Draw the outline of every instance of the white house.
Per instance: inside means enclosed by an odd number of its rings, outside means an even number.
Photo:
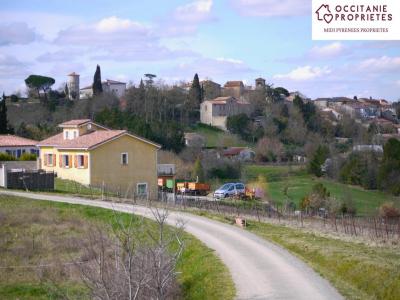
[[[38,149],[36,146],[38,142],[34,140],[29,139],[13,135],[0,135],[0,153],[6,153],[15,157],[15,158],[19,158],[22,154],[27,153],[38,154]]]
[[[126,83],[108,79],[104,81],[102,81],[102,86],[103,92],[115,94],[118,98],[123,96],[125,95],[126,87]],[[93,96],[93,90],[91,85],[80,89],[80,97],[81,99],[85,99],[89,98]]]
[[[250,115],[250,104],[244,101],[239,100],[234,97],[229,96],[227,97],[219,97],[212,100],[207,100],[202,102],[200,108],[200,121],[201,123],[217,127],[223,130],[227,130],[226,123],[228,117],[244,113]]]

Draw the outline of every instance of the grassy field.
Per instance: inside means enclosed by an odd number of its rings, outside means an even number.
[[[353,241],[347,241],[332,237],[309,232],[305,230],[251,221],[248,220],[246,230],[285,248],[305,262],[330,282],[346,299],[363,300],[367,299],[392,300],[398,300],[400,293],[400,250],[399,245],[382,247]],[[193,213],[223,222],[233,224],[231,218],[206,212],[192,211]]]
[[[210,126],[199,124],[190,130],[191,131],[199,134],[205,137],[206,141],[206,147],[234,147],[232,146],[242,147],[249,146],[248,142],[244,141],[237,136],[221,130],[217,128]]]
[[[101,189],[97,188],[92,188],[81,184],[71,180],[66,180],[58,178],[55,178],[55,188],[54,192],[58,193],[62,193],[72,195],[80,195],[92,197],[98,197],[102,195],[102,193]]]
[[[55,299],[54,289],[40,282],[37,275],[37,268],[20,268],[16,266],[37,266],[38,264],[55,263],[70,261],[78,252],[73,242],[82,237],[85,231],[94,223],[115,225],[114,213],[109,210],[98,208],[43,201],[38,201],[8,196],[0,196],[0,265],[3,269],[0,273],[0,299]],[[234,286],[228,270],[212,251],[199,241],[189,234],[184,234],[185,249],[178,267],[180,274],[178,278],[184,295],[184,299],[233,299],[235,294]],[[56,274],[63,279],[60,288],[68,292],[72,299],[87,298],[86,290],[77,278],[63,278],[61,274]],[[128,214],[121,214],[122,218],[128,219]],[[152,221],[148,221],[150,228],[155,225]]]
[[[400,295],[400,255],[399,248],[392,248],[374,247],[359,243],[342,241],[341,240],[320,236],[313,234],[290,228],[262,223],[252,222],[248,225],[248,230],[264,238],[282,246],[306,262],[319,273],[330,281],[339,291],[343,295],[348,299],[381,299],[392,300],[399,299]]]
[[[347,194],[350,195],[357,209],[357,214],[364,215],[375,214],[380,205],[385,202],[390,201],[400,204],[400,199],[379,191],[372,191],[366,190],[360,187],[347,185],[336,182],[330,180],[313,177],[306,173],[304,167],[298,166],[269,166],[249,165],[244,167],[244,177],[249,181],[256,179],[258,175],[262,175],[267,179],[268,185],[268,192],[271,198],[279,204],[283,204],[288,200],[283,192],[284,188],[288,188],[289,201],[293,201],[297,206],[302,198],[309,193],[314,185],[319,182],[323,183],[333,196],[340,200]]]

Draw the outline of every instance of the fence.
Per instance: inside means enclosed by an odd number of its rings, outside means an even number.
[[[237,201],[211,201],[201,197],[190,197],[160,192],[158,201],[163,202],[172,208],[201,210],[220,214],[231,217],[240,216],[248,220],[287,225],[311,229],[321,232],[332,233],[371,240],[387,241],[400,240],[400,218],[364,217],[360,217],[349,215],[323,216],[311,216],[300,212],[290,211],[281,211],[277,208],[265,203],[258,203],[250,202],[246,203]]]
[[[15,171],[7,172],[7,183],[6,187],[12,189],[38,190],[54,190],[54,179],[55,175],[54,172],[47,172],[39,170],[32,170],[30,171]]]

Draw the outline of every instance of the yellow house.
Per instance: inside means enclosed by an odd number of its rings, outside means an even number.
[[[138,136],[129,133],[125,130],[111,130],[88,119],[67,121],[59,125],[63,130],[61,133],[39,142],[40,156],[39,162],[42,169],[56,172],[59,178],[72,180],[82,184],[97,187],[102,187],[106,190],[132,194],[139,196],[153,199],[157,198],[157,152],[160,148],[160,145]]]

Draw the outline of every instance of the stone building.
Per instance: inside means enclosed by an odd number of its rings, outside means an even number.
[[[223,130],[227,130],[226,123],[228,117],[236,115],[243,113],[250,115],[251,105],[247,102],[239,100],[234,97],[228,96],[226,97],[219,97],[212,100],[207,100],[202,102],[200,106],[200,121],[201,123],[217,127]]]
[[[242,81],[227,81],[224,86],[222,94],[225,97],[234,97],[238,99],[239,99],[242,97],[245,90],[245,87]]]
[[[68,98],[71,100],[79,100],[80,96],[80,86],[79,88],[80,82],[80,75],[74,72],[69,74],[68,75],[68,79],[67,83],[68,91]]]

